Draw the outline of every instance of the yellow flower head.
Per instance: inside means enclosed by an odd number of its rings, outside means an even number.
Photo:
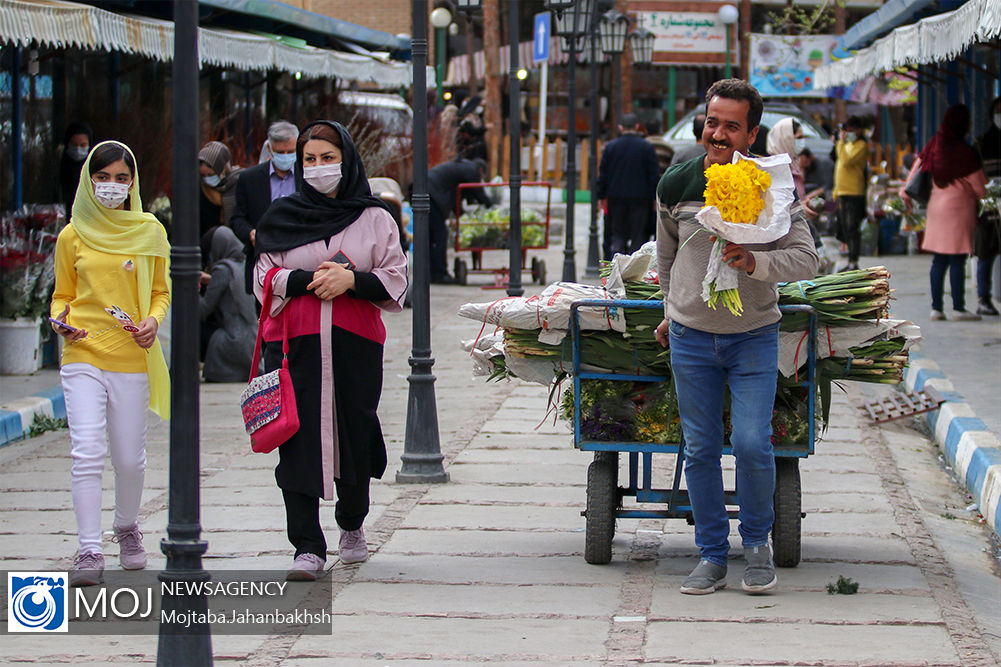
[[[764,207],[763,191],[771,186],[771,176],[749,160],[741,160],[732,164],[713,164],[705,171],[707,183],[704,195],[706,206],[714,206],[718,209],[723,220],[734,223],[754,224]]]

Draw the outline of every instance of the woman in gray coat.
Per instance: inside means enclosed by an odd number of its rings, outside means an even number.
[[[246,292],[244,282],[244,247],[229,227],[219,226],[207,233],[207,243],[210,268],[211,274],[202,273],[202,282],[207,285],[200,299],[200,317],[203,322],[211,318],[218,325],[209,338],[203,369],[203,374],[205,382],[246,382],[249,376],[257,328],[257,320],[254,297]]]

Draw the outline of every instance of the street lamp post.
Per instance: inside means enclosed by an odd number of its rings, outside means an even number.
[[[589,59],[590,79],[590,132],[589,161],[592,166],[589,171],[590,211],[587,264],[585,274],[589,277],[597,277],[600,272],[600,252],[598,230],[598,201],[595,194],[599,162],[597,148],[600,122],[598,104],[598,61],[600,57],[597,12],[595,12],[588,28],[586,47]]]
[[[524,291],[522,287],[522,237],[520,207],[521,170],[520,163],[520,81],[518,77],[519,63],[519,0],[509,0],[509,15],[508,28],[509,36],[509,132],[510,166],[509,182],[510,186],[509,247],[509,281],[507,291],[508,296],[521,296]]]
[[[436,68],[435,73],[437,94],[436,96],[438,108],[443,107],[444,96],[445,62],[445,32],[452,20],[451,14],[446,7],[439,7],[431,11],[430,22],[435,29],[436,39],[435,51],[436,59]]]
[[[618,127],[622,110],[621,54],[624,52],[626,36],[629,26],[629,21],[628,17],[613,9],[603,15],[600,22],[600,28],[603,52],[613,59],[613,79],[615,87],[615,100],[613,111],[612,128]]]
[[[556,14],[556,31],[563,39],[569,53],[568,72],[568,119],[566,189],[567,205],[564,234],[564,261],[562,275],[562,280],[572,282],[576,280],[575,248],[574,243],[575,231],[576,167],[576,80],[577,36],[585,30],[590,21],[594,0],[565,0],[547,2],[547,8]]]
[[[629,39],[633,56],[634,63],[638,65],[650,65],[652,62],[655,34],[651,31],[643,27],[641,27],[629,35]]]
[[[413,0],[412,9],[413,37],[412,41],[413,73],[413,119],[414,173],[412,203],[414,218],[412,303],[413,307],[412,353],[409,361],[412,371],[408,378],[409,387],[404,449],[401,469],[396,476],[397,483],[430,483],[447,482],[450,476],[443,469],[434,387],[435,377],[432,372],[434,360],[431,356],[430,323],[430,244],[428,231],[430,203],[428,191],[427,112],[427,0]]]
[[[720,7],[717,13],[719,19],[724,24],[726,57],[725,55],[725,69],[724,74],[725,78],[731,78],[732,74],[731,63],[731,33],[732,27],[737,21],[739,17],[739,12],[735,6],[727,4]]]
[[[200,536],[199,440],[198,285],[201,254],[198,239],[198,175],[193,166],[197,164],[198,136],[198,100],[198,3],[187,0],[174,0],[174,50],[172,95],[173,155],[172,175],[175,225],[171,257],[172,298],[171,399],[168,520],[167,538],[161,541],[161,550],[166,556],[166,568],[157,576],[160,582],[204,582],[210,579],[201,562],[208,545]],[[164,618],[206,618],[208,609],[204,593],[188,595],[165,593],[162,598],[157,657],[157,665],[212,665],[210,625],[204,620],[186,626],[176,622],[164,622]]]

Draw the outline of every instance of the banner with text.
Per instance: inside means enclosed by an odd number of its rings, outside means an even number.
[[[814,72],[817,68],[830,62],[839,45],[839,37],[834,35],[792,35],[750,34],[750,82],[764,96],[806,96],[823,97],[828,95],[826,89],[814,90]]]

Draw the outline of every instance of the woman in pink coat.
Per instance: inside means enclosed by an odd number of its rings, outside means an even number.
[[[980,316],[965,309],[965,265],[967,257],[972,253],[972,240],[977,221],[977,203],[985,194],[986,178],[978,155],[963,139],[970,127],[970,113],[966,105],[954,105],[946,111],[939,129],[922,151],[912,168],[908,180],[920,170],[931,173],[933,185],[927,209],[927,223],[922,249],[934,253],[930,274],[932,302],[931,320],[947,320],[943,306],[944,280],[948,268],[953,306],[952,320],[980,320]],[[906,204],[910,207],[910,199],[902,192]]]

